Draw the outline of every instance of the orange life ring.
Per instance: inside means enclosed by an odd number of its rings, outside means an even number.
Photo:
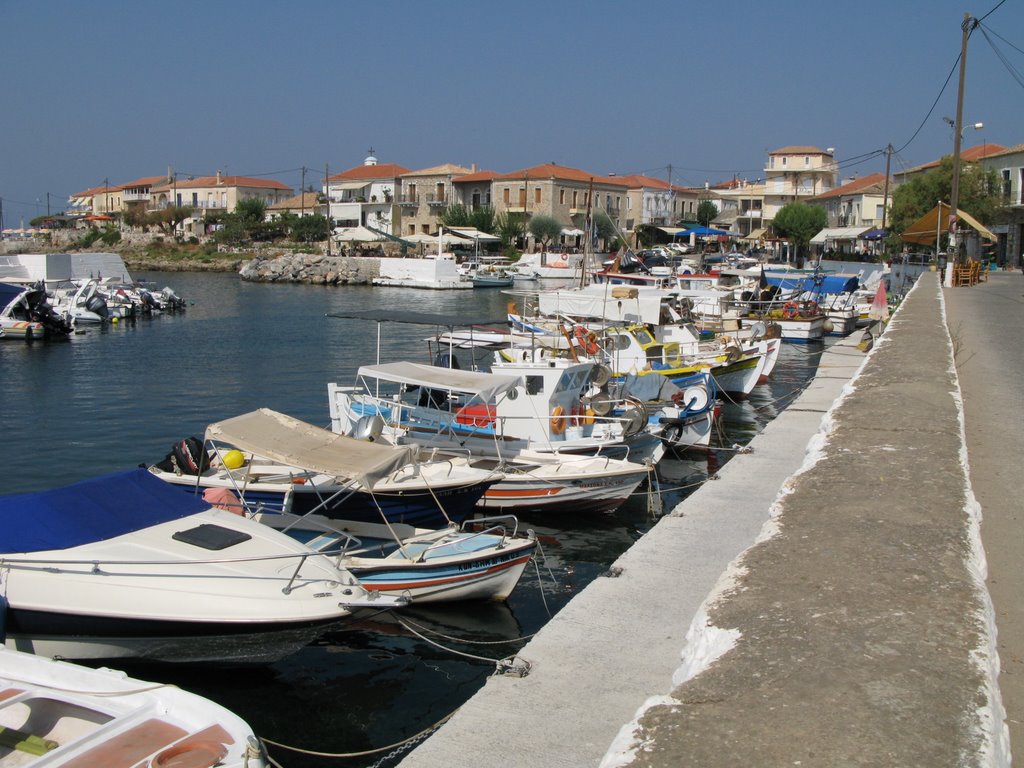
[[[815,301],[811,300],[803,302],[801,309],[801,314],[806,317],[811,317],[817,315],[819,312],[819,304]]]
[[[799,313],[800,309],[799,305],[795,302],[790,301],[785,303],[783,306],[783,317],[791,319],[796,317]]]
[[[551,413],[550,424],[551,432],[556,435],[561,435],[564,431],[566,427],[566,419],[564,409],[560,406],[555,406]]]
[[[585,327],[581,325],[576,325],[573,331],[575,339],[581,348],[589,355],[594,355],[598,353],[599,349],[596,334]]]

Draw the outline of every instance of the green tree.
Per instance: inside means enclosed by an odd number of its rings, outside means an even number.
[[[593,231],[597,238],[605,243],[605,246],[610,249],[619,241],[617,235],[618,231],[616,226],[609,215],[605,211],[599,210],[594,213],[592,221]]]
[[[471,226],[471,213],[467,207],[459,202],[446,207],[438,217],[438,221],[440,225],[450,228]]]
[[[145,217],[144,224],[147,226],[154,226],[168,234],[172,234],[180,224],[192,216],[194,209],[190,206],[168,206],[168,207],[149,214]]]
[[[827,220],[827,215],[824,208],[803,203],[789,203],[781,208],[773,219],[772,226],[778,234],[789,239],[795,248],[797,267],[802,269],[811,238],[826,226]]]
[[[935,207],[940,200],[949,204],[951,199],[953,167],[952,156],[943,157],[938,167],[922,174],[915,175],[912,179],[895,190],[888,220],[894,233],[900,233]],[[999,180],[995,171],[969,163],[962,165],[958,194],[958,208],[970,214],[980,222],[986,224],[994,222],[1005,207],[1000,193]]]
[[[543,250],[547,250],[548,244],[558,238],[561,232],[562,226],[554,217],[542,214],[538,214],[531,217],[529,224],[529,231],[536,240],[540,241]]]
[[[709,228],[711,224],[719,214],[719,209],[711,200],[700,200],[696,213],[696,217],[699,224]]]
[[[509,212],[503,212],[495,215],[494,230],[494,234],[500,237],[503,249],[507,252],[511,251],[514,246],[516,240],[524,235],[526,230],[523,215],[519,213]]]
[[[321,215],[299,216],[292,214],[287,217],[282,217],[282,225],[288,232],[291,239],[296,242],[318,242],[326,240],[328,236],[328,223],[326,217]]]

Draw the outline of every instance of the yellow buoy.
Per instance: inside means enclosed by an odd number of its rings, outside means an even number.
[[[223,462],[225,467],[232,470],[242,467],[245,461],[244,456],[241,451],[233,449],[229,451],[224,455]]]

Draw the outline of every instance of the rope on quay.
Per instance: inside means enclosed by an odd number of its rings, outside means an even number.
[[[306,749],[285,744],[261,737],[260,741],[265,745],[270,745],[293,752],[310,756],[330,758],[352,758],[369,756],[391,751],[373,765],[381,765],[388,760],[392,759],[416,744],[449,720],[458,712],[458,707],[440,720],[411,737],[387,746],[364,751],[331,753]],[[268,756],[268,760],[274,765],[280,768],[280,764],[273,760]]]

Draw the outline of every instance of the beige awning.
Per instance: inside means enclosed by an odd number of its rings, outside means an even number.
[[[739,239],[754,241],[762,239],[767,232],[767,228],[758,228],[753,230],[748,234]]]
[[[948,221],[950,205],[940,202],[937,206],[908,227],[900,236],[903,241],[923,245],[934,245],[938,236],[948,232]],[[971,216],[962,210],[958,210],[958,219],[964,222],[977,231],[981,237],[990,241],[996,241],[997,237],[993,233]]]
[[[300,469],[332,476],[341,484],[357,482],[369,489],[376,482],[412,462],[414,457],[412,449],[359,440],[335,433],[263,407],[262,409],[212,424],[206,429],[206,439],[230,445],[242,451]]]

